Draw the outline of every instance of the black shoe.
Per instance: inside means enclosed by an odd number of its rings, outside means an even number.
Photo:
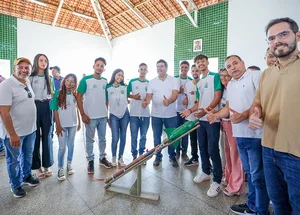
[[[156,158],[153,163],[154,166],[159,166],[161,161],[159,158]]]
[[[23,180],[23,184],[28,185],[32,187],[33,187],[37,186],[40,182],[40,181],[39,179],[34,177],[30,174],[28,177]]]
[[[26,192],[22,187],[18,187],[20,188],[17,188],[13,190],[11,189],[12,194],[13,192],[14,197],[18,198],[22,198],[22,197],[26,196],[27,193]]]
[[[180,157],[180,151],[178,152],[176,152],[176,159],[179,159]]]
[[[94,160],[92,160],[88,162],[88,168],[87,166],[88,174],[93,174],[94,172]]]
[[[178,168],[178,163],[175,157],[174,158],[170,158],[169,160],[172,164],[172,166],[176,168],[177,166]]]
[[[184,163],[184,165],[188,167],[191,166],[199,165],[198,160],[198,159],[191,158],[190,160]]]
[[[108,169],[112,168],[112,165],[110,161],[105,157],[100,160],[99,158],[99,165],[104,167]]]
[[[236,214],[242,215],[249,214],[255,214],[255,212],[250,209],[247,204],[240,204],[238,205],[234,205],[230,206],[231,211]]]
[[[133,156],[133,162],[136,158],[137,160],[137,156]]]

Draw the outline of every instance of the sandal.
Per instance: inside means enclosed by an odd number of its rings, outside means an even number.
[[[53,174],[52,170],[49,169],[48,171],[45,171],[45,177],[51,177]]]
[[[46,174],[43,172],[35,172],[36,177],[40,178],[38,179],[42,179],[46,178]]]

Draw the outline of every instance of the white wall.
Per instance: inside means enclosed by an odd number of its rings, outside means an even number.
[[[80,80],[83,73],[92,74],[94,61],[98,57],[104,57],[107,61],[107,69],[108,71],[112,63],[111,58],[111,49],[104,38],[83,33],[60,28],[24,20],[18,18],[18,57],[26,57],[33,61],[35,55],[39,53],[46,54],[49,59],[50,66],[58,66],[61,68],[61,72],[63,76],[69,73],[75,73]]]
[[[239,55],[246,62],[246,66],[255,65],[259,66],[262,70],[266,68],[264,57],[266,50],[268,46],[265,40],[266,37],[265,32],[265,27],[271,19],[285,17],[289,17],[295,20],[300,27],[300,0],[229,0],[228,25],[228,46],[227,53],[228,55],[235,54]]]
[[[112,41],[113,46],[112,57],[113,65],[113,69],[120,68],[124,70],[125,74],[125,79],[126,81],[132,78],[136,78],[138,75],[138,65],[143,62],[147,64],[149,72],[148,71],[147,79],[151,80],[153,78],[157,76],[156,67],[156,62],[160,59],[166,60],[169,66],[168,71],[170,75],[174,75],[174,43],[175,23],[175,19],[174,19],[153,26],[152,28],[148,28],[137,31],[117,38]]]

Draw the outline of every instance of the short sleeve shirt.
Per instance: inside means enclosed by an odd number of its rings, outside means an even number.
[[[189,77],[185,78],[181,78],[179,75],[174,77],[179,80],[179,87],[182,87],[184,90],[184,92],[183,93],[179,93],[178,96],[177,100],[176,101],[176,110],[177,112],[181,112],[183,111],[183,107],[186,108],[186,105],[183,105],[183,101],[185,98],[185,92],[184,94],[185,90],[186,86],[187,83],[192,81],[192,78]],[[179,89],[180,91],[180,88]]]
[[[79,85],[77,89],[79,93],[83,94],[83,106],[85,114],[91,119],[94,119],[107,117],[106,96],[106,89],[107,81],[105,78],[101,77],[100,79],[96,79],[93,75],[89,75],[82,78]]]
[[[127,86],[123,85],[118,85],[120,86],[116,87],[112,85],[107,85],[106,92],[106,98],[109,104],[109,109],[110,113],[114,115],[119,118],[122,118],[124,115],[127,109],[128,104],[127,97]]]
[[[145,98],[146,98],[147,88],[149,82],[148,80],[142,81],[137,78],[131,80],[130,81],[127,88],[127,92],[128,96],[131,92],[133,96],[139,93],[141,100],[137,100],[133,99],[130,100],[130,116],[141,117],[150,117],[150,112],[149,107],[148,105],[145,109],[142,107],[142,103]]]
[[[248,70],[237,80],[232,79],[228,84],[227,89],[227,100],[231,109],[240,113],[249,109],[253,103],[256,92],[258,88],[259,80],[261,75],[261,71],[254,71]],[[252,138],[261,138],[262,133],[262,129],[254,130],[248,128],[249,120],[247,119],[237,124],[232,124],[233,137]]]
[[[48,93],[48,90],[45,78],[45,76],[41,76],[37,75],[35,76],[33,76],[29,77],[31,84],[33,90],[35,94],[35,100],[50,100],[51,98],[51,94]]]
[[[58,112],[60,123],[62,127],[73,127],[78,125],[77,118],[77,106],[76,99],[73,94],[74,93],[67,93],[66,96],[66,109],[63,108],[58,106],[58,98],[60,91],[56,91],[53,97],[50,108],[51,110],[55,110]]]
[[[31,98],[28,97],[28,92],[24,89],[25,85],[20,82],[13,76],[8,79],[0,84],[0,106],[11,106],[10,114],[12,119],[13,126],[18,136],[25,136],[30,134],[36,131],[36,108],[34,100],[35,96],[28,80],[27,82],[27,86],[31,94]],[[1,133],[0,138],[4,139],[8,135],[5,129],[3,123],[1,129],[0,127]]]
[[[152,94],[152,105],[151,116],[161,118],[169,118],[177,116],[176,107],[176,103],[174,102],[165,107],[163,103],[164,97],[169,98],[171,97],[173,90],[175,90],[179,91],[179,80],[169,75],[168,74],[164,81],[162,80],[157,77],[153,79],[150,81],[148,86],[147,93]]]
[[[214,99],[214,93],[219,90],[221,90],[221,84],[220,77],[218,73],[210,72],[210,70],[206,77],[201,78],[199,82],[197,83],[197,87],[201,98],[199,101],[199,108],[207,108],[211,103]],[[206,115],[199,119],[202,121],[207,121]],[[218,111],[219,109],[219,105],[217,105],[214,109]]]
[[[198,101],[199,99],[199,97],[197,89],[197,84],[194,84],[193,81],[190,81],[186,83],[185,88],[185,94],[187,95],[188,101],[187,109],[188,109],[192,108]],[[190,114],[186,119],[186,120],[191,121],[195,120],[197,118],[192,114]]]
[[[255,98],[260,102],[262,107],[263,127],[262,145],[280,152],[289,153],[300,158],[300,140],[299,136],[300,132],[300,116],[299,112],[300,102],[300,98],[299,94],[300,90],[300,52],[298,55],[292,56],[288,61],[285,66],[281,66],[278,62],[272,67],[265,70],[262,75],[257,93]]]

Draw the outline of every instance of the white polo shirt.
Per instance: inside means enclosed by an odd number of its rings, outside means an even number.
[[[150,112],[149,107],[148,105],[145,109],[142,107],[142,103],[145,98],[146,98],[147,88],[149,82],[148,80],[142,81],[137,78],[133,79],[131,79],[127,87],[127,94],[128,96],[131,92],[132,94],[133,95],[140,94],[141,100],[137,100],[133,99],[130,100],[130,116],[141,117],[150,117]]]
[[[91,119],[94,119],[107,117],[106,96],[106,91],[107,79],[106,79],[102,77],[100,79],[96,79],[93,75],[89,75],[82,78],[79,85],[77,89],[79,93],[83,94],[83,106],[85,114]]]
[[[73,127],[78,125],[78,122],[77,117],[78,119],[77,112],[77,104],[76,99],[73,94],[74,93],[67,93],[66,96],[66,109],[63,108],[58,106],[58,98],[60,91],[61,90],[56,91],[51,102],[50,110],[55,110],[58,112],[60,123],[62,127]]]
[[[184,91],[183,93],[179,93],[178,96],[177,100],[176,101],[176,111],[178,112],[182,112],[183,110],[182,106],[183,107],[185,108],[188,106],[184,105],[183,106],[183,101],[185,98],[185,92],[184,94],[185,90],[186,84],[191,81],[192,81],[192,78],[189,77],[185,78],[181,78],[180,75],[175,76],[179,81],[179,91],[181,86],[182,88],[183,86]]]
[[[189,109],[193,107],[197,102],[199,97],[199,93],[197,89],[197,84],[194,84],[193,81],[190,81],[186,83],[185,88],[185,92],[183,92],[187,95],[188,101],[187,109]],[[186,119],[186,120],[191,121],[195,120],[197,118],[193,115],[195,114],[190,114]]]
[[[229,103],[229,107],[234,110],[240,113],[250,108],[253,102],[259,84],[259,80],[261,75],[261,71],[254,71],[248,70],[237,80],[232,79],[228,84],[227,89],[227,100]],[[253,130],[248,127],[249,120],[248,119],[236,124],[232,124],[233,137],[252,138],[261,138],[262,133],[262,129]]]
[[[128,104],[127,97],[127,86],[123,85],[118,85],[120,86],[116,87],[112,85],[107,85],[106,90],[106,98],[109,104],[109,109],[110,113],[114,115],[119,118],[122,118],[124,115],[127,109]]]
[[[198,90],[201,97],[198,108],[206,108],[210,105],[214,98],[214,93],[219,90],[221,90],[221,83],[219,74],[209,71],[206,77],[201,78],[197,85]],[[206,117],[206,115],[199,119],[202,121],[208,121]],[[217,105],[214,109],[218,111],[219,109],[219,105]],[[221,120],[217,120],[218,123]]]
[[[34,100],[35,100],[35,95],[30,85],[29,79],[27,82],[27,86],[31,93],[32,97],[29,99],[28,94],[25,89],[25,85],[20,82],[12,75],[10,78],[0,84],[0,106],[11,106],[10,114],[12,119],[13,126],[18,136],[23,136],[28,135],[36,131],[36,108]],[[1,129],[0,127],[1,133],[0,138],[4,139],[5,137],[9,137],[3,123]]]
[[[163,105],[164,96],[168,99],[171,97],[173,89],[179,91],[179,80],[169,75],[167,75],[166,79],[163,81],[161,80],[157,77],[153,79],[150,81],[148,86],[147,93],[152,94],[152,105],[151,116],[155,117],[164,118],[169,118],[177,116],[176,107],[175,101],[166,107]]]
[[[45,76],[41,76],[38,75],[34,76],[30,76],[29,79],[33,90],[35,94],[35,100],[50,100],[51,98],[51,94],[48,93],[47,85],[46,83]]]

